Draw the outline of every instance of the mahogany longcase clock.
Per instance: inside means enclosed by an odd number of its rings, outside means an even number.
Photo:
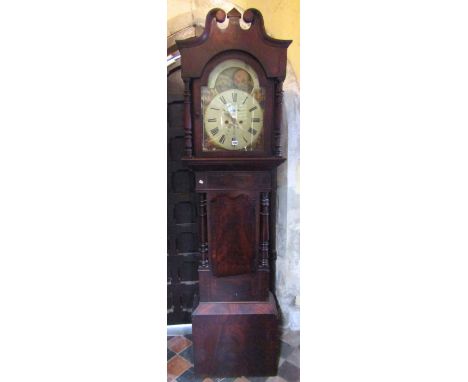
[[[199,268],[200,303],[192,315],[195,373],[204,376],[259,376],[276,375],[279,355],[279,324],[277,307],[270,289],[271,281],[270,274],[274,228],[270,218],[275,216],[271,201],[276,189],[276,168],[286,159],[281,156],[282,85],[286,72],[287,48],[292,41],[273,39],[266,34],[261,13],[255,9],[249,9],[242,15],[247,27],[240,26],[241,14],[235,8],[226,14],[222,9],[213,9],[207,15],[203,35],[176,42],[181,55],[181,71],[185,86],[184,101],[185,156],[182,160],[195,171],[196,191],[199,195],[200,239],[201,262]],[[220,26],[228,17],[227,27]]]

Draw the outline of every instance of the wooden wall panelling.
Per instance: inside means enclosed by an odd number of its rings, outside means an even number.
[[[168,324],[191,323],[191,313],[198,295],[198,276],[197,269],[200,256],[198,248],[198,220],[197,197],[195,193],[194,174],[180,159],[185,155],[184,118],[184,88],[179,67],[171,70],[168,77],[168,103],[167,108],[168,112],[167,131],[167,197],[168,257],[167,261],[168,273]]]

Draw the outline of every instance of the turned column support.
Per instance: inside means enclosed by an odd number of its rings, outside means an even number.
[[[192,132],[191,109],[191,84],[189,79],[184,79],[184,122],[185,144],[185,153],[188,158],[191,158],[193,154],[192,145]]]
[[[260,209],[260,261],[259,265],[260,269],[269,269],[268,257],[269,255],[269,196],[268,192],[261,192]]]
[[[208,253],[207,230],[207,204],[206,193],[201,193],[200,196],[199,210],[200,232],[200,251],[201,257],[200,268],[206,269],[209,268]]]
[[[281,158],[281,136],[282,114],[283,92],[283,81],[277,80],[275,88],[275,111],[274,134],[274,155]]]

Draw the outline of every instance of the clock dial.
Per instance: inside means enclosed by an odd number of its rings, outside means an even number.
[[[254,147],[262,133],[263,129],[263,111],[260,104],[253,95],[239,89],[229,89],[214,96],[205,109],[204,118],[204,129],[208,143],[215,147],[226,150],[248,150]]]
[[[201,93],[203,124],[203,151],[228,151],[240,153],[245,152],[261,152],[263,148],[264,124],[264,92],[256,72],[251,66],[239,59],[228,59],[221,62],[209,73],[206,86],[201,86]]]

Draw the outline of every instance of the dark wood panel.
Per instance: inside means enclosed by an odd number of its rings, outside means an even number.
[[[196,210],[193,205],[193,204],[187,201],[183,202],[179,202],[175,204],[174,209],[174,218],[177,224],[181,224],[194,223],[195,221],[196,214]]]
[[[172,173],[172,188],[173,192],[179,193],[184,192],[193,192],[195,187],[195,180],[193,172],[187,169],[179,170]]]
[[[180,232],[176,237],[176,248],[178,253],[191,253],[196,251],[198,245],[196,235],[192,232]]]
[[[211,264],[211,268],[215,276],[226,276],[254,272],[256,268],[256,254],[258,246],[258,223],[258,201],[256,193],[248,192],[226,192],[221,191],[208,194],[208,247]]]
[[[199,293],[198,282],[198,274],[197,270],[199,258],[198,254],[188,255],[168,256],[167,260],[168,270],[167,301],[167,315],[168,324],[182,324],[191,322],[191,315],[196,305]]]
[[[167,237],[168,244],[167,253],[167,272],[168,276],[167,295],[167,324],[177,324],[190,323],[193,309],[199,293],[197,272],[199,259],[198,245],[198,232],[196,200],[197,200],[194,190],[194,173],[181,161],[185,148],[183,124],[183,115],[184,111],[183,98],[184,85],[180,75],[180,70],[175,69],[171,70],[168,79],[168,98],[167,145],[168,149],[167,164],[167,223],[168,228]]]
[[[262,302],[219,303],[201,302],[193,314],[193,332],[195,371],[199,376],[210,376],[235,377],[243,375],[254,376],[271,376],[277,374],[277,366],[279,358],[279,322],[275,303],[271,295],[268,302]]]

